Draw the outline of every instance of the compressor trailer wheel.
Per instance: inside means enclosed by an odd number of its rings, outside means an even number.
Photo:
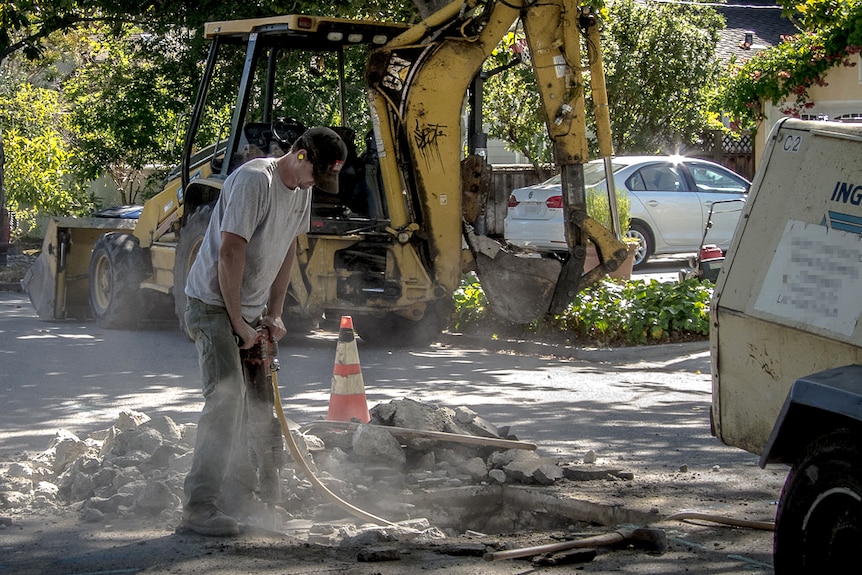
[[[862,546],[862,450],[859,445],[858,436],[846,430],[827,434],[811,444],[798,464],[792,468],[783,488],[777,512],[774,545],[775,573],[779,575],[802,573],[838,573],[857,563],[859,550]]]

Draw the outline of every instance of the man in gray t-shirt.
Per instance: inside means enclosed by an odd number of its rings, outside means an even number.
[[[250,349],[257,340],[256,327],[265,326],[276,341],[287,333],[281,317],[296,252],[296,236],[309,230],[312,186],[330,193],[338,193],[338,174],[347,155],[346,145],[334,131],[321,127],[308,130],[294,143],[289,153],[279,158],[257,158],[243,165],[226,179],[195,261],[190,270],[185,290],[189,302],[185,315],[186,325],[198,351],[205,402],[199,421],[192,468],[186,478],[183,525],[190,530],[207,535],[236,535],[239,530],[237,521],[218,508],[225,498],[251,498],[255,485],[254,473],[241,440],[245,394],[240,349]]]

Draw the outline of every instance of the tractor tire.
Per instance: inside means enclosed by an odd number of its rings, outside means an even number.
[[[784,485],[777,510],[774,538],[774,566],[776,575],[812,573],[844,573],[850,566],[858,563],[856,554],[862,544],[862,451],[858,434],[847,430],[828,433],[812,443],[798,463],[792,468]]]
[[[638,243],[635,253],[633,265],[633,269],[638,269],[649,260],[654,251],[654,240],[652,232],[647,225],[639,221],[633,221],[628,231],[625,235],[629,238],[636,239]]]
[[[136,329],[143,313],[143,299],[140,284],[147,274],[147,263],[144,250],[140,246],[138,239],[130,233],[112,232],[104,235],[97,240],[94,246],[89,265],[89,299],[93,315],[100,327],[115,329]]]
[[[179,322],[180,331],[187,334],[187,328],[184,316],[187,305],[188,299],[184,291],[190,270],[199,250],[214,208],[214,202],[200,207],[190,216],[180,231],[180,237],[176,247],[173,271],[174,284],[172,290],[175,314]]]

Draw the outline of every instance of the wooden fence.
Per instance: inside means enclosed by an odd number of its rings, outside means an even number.
[[[715,130],[704,133],[702,142],[699,147],[689,149],[685,155],[709,160],[725,166],[752,181],[755,172],[754,155],[754,136],[747,132],[737,137]]]
[[[508,199],[514,189],[525,187],[540,183],[540,179],[531,165],[503,165],[497,164],[492,166],[492,179],[490,196],[486,208],[483,221],[486,234],[492,237],[502,237],[504,233],[504,220],[506,216]]]

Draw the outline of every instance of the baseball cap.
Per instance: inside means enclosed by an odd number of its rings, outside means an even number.
[[[338,177],[348,153],[346,145],[336,132],[329,128],[323,127],[314,127],[307,130],[293,145],[293,150],[304,149],[308,152],[309,160],[313,166],[313,173],[315,181],[315,186],[328,193],[337,194],[339,189]]]

